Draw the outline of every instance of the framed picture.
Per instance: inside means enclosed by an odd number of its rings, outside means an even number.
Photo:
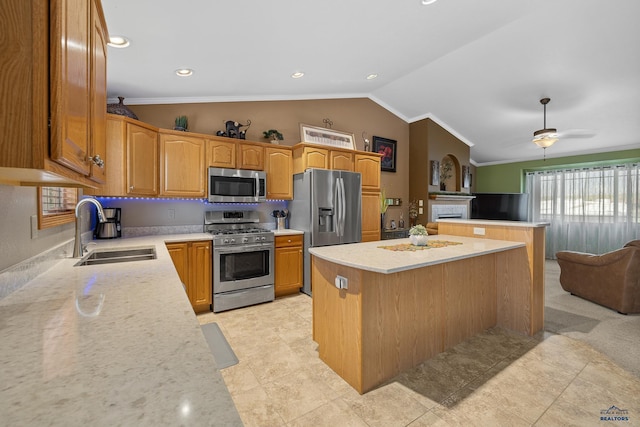
[[[373,152],[377,153],[382,154],[381,163],[381,171],[396,172],[396,161],[397,145],[397,141],[377,136],[373,136]]]
[[[301,142],[313,143],[338,148],[355,150],[354,140],[355,141],[354,135],[355,134],[337,131],[331,129],[313,126],[305,124],[300,124]]]
[[[430,185],[434,185],[438,186],[440,182],[439,178],[440,176],[439,172],[440,170],[439,161],[433,160],[431,161],[430,162],[430,177],[431,175],[430,181]]]
[[[462,168],[462,173],[463,183],[462,187],[467,188],[471,187],[470,168],[471,167],[463,165]]]

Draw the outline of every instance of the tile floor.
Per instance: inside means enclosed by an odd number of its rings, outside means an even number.
[[[628,421],[612,421],[612,425],[640,425],[640,378],[630,374],[584,343],[564,336],[544,333],[532,338],[495,328],[476,336],[398,376],[388,383],[361,396],[320,360],[311,336],[312,315],[311,298],[300,293],[270,303],[217,314],[207,313],[198,316],[200,323],[217,322],[239,359],[239,363],[221,371],[239,413],[246,426],[415,426],[603,426],[602,412],[613,406],[629,412],[617,416],[628,417]]]

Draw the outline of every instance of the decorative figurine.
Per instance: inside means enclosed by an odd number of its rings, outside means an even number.
[[[220,131],[216,132],[216,136],[221,136],[238,139],[242,139],[242,140],[246,139],[246,132],[249,128],[252,122],[248,119],[246,125],[241,124],[238,122],[229,120],[225,122],[226,131]],[[247,128],[241,131],[240,128],[245,126]]]

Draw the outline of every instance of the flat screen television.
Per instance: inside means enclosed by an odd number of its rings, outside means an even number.
[[[529,198],[527,193],[474,193],[475,198],[471,202],[471,219],[478,219],[505,220],[512,221],[528,221],[528,204]]]

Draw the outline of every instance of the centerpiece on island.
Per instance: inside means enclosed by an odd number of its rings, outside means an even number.
[[[426,228],[422,225],[418,224],[410,228],[409,233],[409,237],[412,244],[416,246],[423,246],[427,245],[428,240],[427,236],[427,232]]]

